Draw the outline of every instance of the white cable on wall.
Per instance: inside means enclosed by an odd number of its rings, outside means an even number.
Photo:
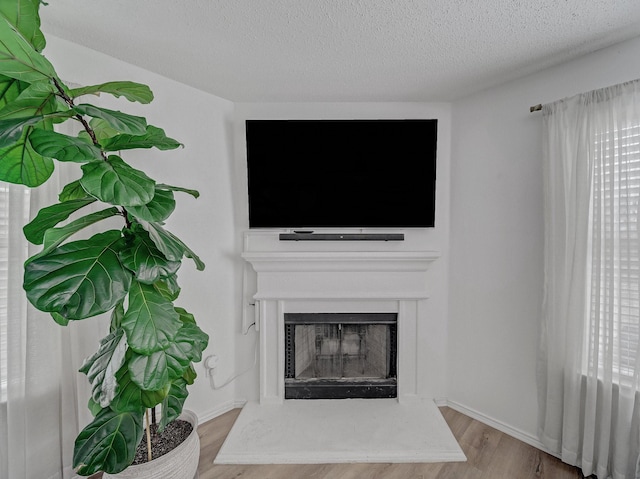
[[[258,351],[258,336],[257,333],[254,343],[254,360],[250,367],[249,367],[243,371],[232,376],[220,385],[216,385],[213,375],[216,368],[217,357],[213,355],[206,357],[203,363],[210,381],[210,385],[213,390],[219,390],[225,387],[235,380],[253,369],[257,363]],[[250,328],[257,323],[252,323],[248,328],[245,334],[247,334]],[[216,362],[212,365],[210,364],[214,358]]]

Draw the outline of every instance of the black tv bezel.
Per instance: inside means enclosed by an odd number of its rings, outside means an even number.
[[[245,120],[245,135],[247,158],[247,183],[248,189],[247,194],[249,214],[249,228],[252,230],[279,229],[298,230],[302,229],[315,231],[320,230],[332,230],[393,229],[435,228],[437,152],[438,119],[434,118],[428,119],[249,119]],[[318,223],[310,221],[293,222],[289,221],[261,221],[257,222],[252,214],[251,181],[251,166],[252,160],[250,156],[250,125],[261,123],[302,123],[306,124],[349,123],[391,123],[395,124],[408,123],[429,125],[433,129],[429,133],[432,137],[432,147],[428,152],[432,154],[432,158],[427,158],[428,164],[427,169],[431,169],[432,178],[428,177],[424,180],[433,184],[426,187],[432,196],[428,200],[426,211],[430,212],[420,221],[400,222],[394,223],[390,221],[378,222],[322,222]]]

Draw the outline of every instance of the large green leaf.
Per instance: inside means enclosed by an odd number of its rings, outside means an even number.
[[[150,238],[147,232],[139,227],[131,230],[130,229],[125,246],[120,254],[120,258],[124,266],[134,272],[136,280],[142,283],[151,284],[162,278],[166,278],[175,274],[179,268],[181,263],[178,261],[169,261],[157,248]]]
[[[106,93],[118,97],[122,96],[131,101],[146,104],[150,103],[153,99],[153,93],[147,85],[128,81],[116,81],[114,82],[109,82],[97,85],[87,86],[76,88],[69,91],[70,95],[73,99],[86,94],[98,95],[101,93]]]
[[[47,128],[52,128],[51,121],[46,119],[51,114],[58,110],[58,101],[51,91],[52,85],[48,82],[38,82],[32,85],[15,79],[0,75],[0,119],[13,120],[7,124],[10,128],[5,139],[8,144],[0,150],[0,180],[35,187],[45,182],[53,172],[54,166],[50,158],[42,156],[33,149],[29,136],[35,130],[33,126],[20,125],[23,121],[39,123],[34,118],[42,118],[41,125]]]
[[[14,78],[26,82],[31,83],[48,79],[52,79],[57,77],[55,70],[51,64],[46,58],[36,51],[29,41],[24,38],[6,18],[0,16],[0,70],[4,76]]]
[[[193,364],[191,364],[184,373],[182,378],[186,381],[187,385],[193,385],[197,376],[197,374],[193,366]]]
[[[173,193],[172,191],[167,191],[156,188],[153,199],[145,205],[128,207],[127,211],[136,217],[147,221],[160,222],[168,218],[174,210],[176,204]]]
[[[128,368],[127,360],[124,365],[117,373],[116,378],[118,385],[118,389],[115,397],[110,405],[111,409],[120,412],[137,412],[149,408],[154,407],[162,402],[169,392],[170,384],[168,383],[165,388],[155,391],[145,391],[138,387],[132,380]],[[128,352],[126,357],[130,357],[130,352]]]
[[[154,391],[140,390],[140,396],[142,404],[147,408],[152,408],[156,406],[161,403],[168,394],[170,387],[170,383],[167,383],[163,389]]]
[[[184,249],[180,243],[173,240],[173,235],[169,235],[167,231],[159,224],[154,222],[149,222],[138,218],[138,223],[148,232],[150,237],[160,251],[164,254],[167,259],[175,261],[181,261],[184,255]]]
[[[21,0],[17,1],[6,1],[0,2],[0,14],[21,33],[24,38],[33,46],[36,51],[40,52],[44,49],[46,42],[40,28],[39,6],[42,0]]]
[[[175,307],[176,311],[179,313],[181,321],[186,324],[196,324],[195,318],[194,315],[185,310],[184,308],[180,307]]]
[[[0,149],[10,147],[19,141],[23,134],[24,128],[35,125],[41,122],[45,119],[41,114],[36,116],[0,119]]]
[[[34,83],[20,93],[20,95],[11,102],[4,105],[0,111],[0,119],[23,118],[50,114],[56,112],[69,111],[68,106],[57,97],[55,87],[50,81]]]
[[[166,136],[165,131],[152,125],[148,125],[145,135],[136,135],[120,134],[101,141],[101,145],[105,151],[114,151],[143,148],[150,148],[155,147],[160,150],[169,150],[177,148],[183,145],[175,140]]]
[[[143,220],[139,220],[140,225],[148,232],[152,240],[167,259],[178,261],[184,256],[192,258],[195,263],[198,270],[203,270],[205,266],[198,256],[183,242],[173,234],[166,230],[159,224],[155,222],[148,222]]]
[[[63,227],[47,229],[44,234],[43,241],[43,250],[32,258],[43,256],[50,253],[72,235],[89,226],[104,219],[120,214],[116,207],[112,207],[107,209],[88,214],[71,222]]]
[[[69,319],[82,319],[109,311],[125,297],[131,284],[132,274],[122,266],[118,258],[121,241],[121,232],[112,230],[94,236],[88,240],[82,240],[64,244],[45,255],[36,257],[25,264],[24,287],[30,302],[39,310],[49,312],[56,312]]]
[[[66,185],[61,192],[58,197],[60,202],[89,197],[87,193],[82,187],[79,180],[76,180]]]
[[[113,475],[120,472],[133,462],[137,446],[143,435],[142,413],[116,412],[109,408],[105,408],[97,414],[93,421],[80,432],[75,442],[73,461],[73,467],[78,469],[76,473],[87,476],[102,470]]]
[[[29,85],[29,84],[0,74],[0,110],[10,103],[16,100],[23,90],[24,91]]]
[[[162,414],[159,426],[159,431],[163,431],[166,426],[172,421],[178,418],[182,412],[184,404],[188,395],[187,386],[187,382],[183,379],[178,379],[172,383],[169,393],[162,403]]]
[[[37,153],[32,147],[28,137],[30,132],[31,127],[28,127],[23,133],[21,138],[15,143],[5,148],[0,149],[0,181],[5,181],[10,183],[21,184],[31,187],[35,187],[44,183],[51,175],[54,169],[54,165],[52,160]]]
[[[27,240],[34,244],[42,244],[46,230],[55,226],[62,221],[66,220],[71,214],[88,205],[96,201],[92,198],[86,198],[68,201],[49,206],[41,209],[36,216],[31,222],[24,226],[23,231]]]
[[[141,389],[132,382],[128,369],[128,361],[132,352],[128,351],[126,355],[125,362],[116,374],[116,380],[118,387],[115,396],[110,405],[111,409],[118,412],[137,412],[144,411],[145,407],[142,402],[141,397]]]
[[[190,362],[196,363],[201,361],[203,352],[206,348],[208,346],[209,336],[204,332],[193,322],[184,322],[182,327],[176,336],[175,341],[169,348],[180,348],[183,354],[190,358]],[[177,352],[173,352],[170,354],[177,356]]]
[[[89,104],[82,104],[74,107],[75,111],[81,114],[102,119],[113,128],[122,133],[134,135],[142,135],[146,133],[147,123],[145,118],[131,115],[122,112],[94,106]]]
[[[177,192],[181,192],[189,194],[195,198],[197,199],[200,195],[198,191],[193,189],[189,189],[165,184],[157,184],[156,187],[158,189]]]
[[[89,410],[94,417],[101,412],[103,408],[98,404],[94,401],[92,397],[90,397],[88,401],[88,402],[87,406]]]
[[[153,286],[163,296],[170,301],[175,301],[179,296],[181,289],[177,281],[177,273],[171,276],[162,280],[156,281]]]
[[[108,407],[115,396],[118,384],[116,380],[116,374],[123,364],[125,359],[125,355],[127,348],[126,336],[123,329],[117,329],[101,340],[99,350],[86,360],[79,371],[87,375],[87,377],[92,386],[92,398],[102,407]]]
[[[55,313],[51,313],[51,316],[54,321],[58,324],[62,326],[66,326],[69,324],[70,320],[64,317],[59,314],[54,312]]]
[[[93,162],[82,165],[83,175],[79,182],[86,192],[106,203],[128,207],[133,206],[143,205],[151,201],[155,193],[155,182],[142,171],[134,169],[117,156],[111,154],[107,161]]]
[[[197,362],[201,360],[202,352],[208,343],[208,336],[194,324],[189,323],[183,325],[167,348],[148,355],[133,353],[129,365],[129,371],[134,382],[141,388],[147,390],[157,390],[163,388],[167,382],[175,380],[181,377],[192,362]]]
[[[158,351],[147,356],[134,353],[131,360],[128,364],[129,368],[129,372],[132,380],[139,388],[147,390],[158,390],[170,383],[170,373],[167,362],[168,358],[167,354],[163,351]],[[176,376],[174,371],[174,379],[181,375]]]
[[[174,339],[182,324],[171,302],[158,293],[153,286],[147,285],[134,281],[131,285],[129,293],[129,305],[121,324],[126,332],[129,345],[132,350],[141,354],[149,354],[167,348]]]
[[[29,138],[35,151],[44,156],[54,158],[60,161],[83,163],[103,160],[101,149],[81,139],[46,130],[38,129],[32,132]]]
[[[50,114],[21,118],[9,118],[0,120],[0,169],[0,180],[13,183],[24,184],[31,187],[38,186],[48,179],[53,170],[53,163],[50,158],[44,157],[35,151],[31,145],[29,137],[35,127],[33,126],[51,128],[51,121],[69,117],[70,112],[55,112]]]
[[[116,330],[121,328],[121,324],[125,313],[124,306],[124,301],[120,301],[114,308],[111,313],[110,330],[112,332]]]

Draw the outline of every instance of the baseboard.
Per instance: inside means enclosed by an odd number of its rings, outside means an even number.
[[[445,405],[486,425],[491,427],[512,437],[555,457],[559,456],[547,449],[544,445],[537,437],[488,416],[473,409],[467,407],[454,401],[447,400]],[[440,405],[437,400],[436,404]]]
[[[447,398],[433,398],[433,400],[437,407],[440,407],[449,406],[449,402]]]
[[[201,424],[217,417],[237,407],[244,405],[244,402],[238,406],[236,401],[230,400],[223,403],[214,409],[198,415],[198,423]]]

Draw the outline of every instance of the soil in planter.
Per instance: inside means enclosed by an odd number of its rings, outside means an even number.
[[[151,429],[152,459],[158,458],[174,449],[182,443],[189,436],[193,429],[193,427],[189,422],[181,420],[174,420],[166,426],[162,433],[157,433],[158,424],[152,424]],[[140,464],[148,462],[146,429],[143,438],[137,448],[135,458],[132,464]]]

